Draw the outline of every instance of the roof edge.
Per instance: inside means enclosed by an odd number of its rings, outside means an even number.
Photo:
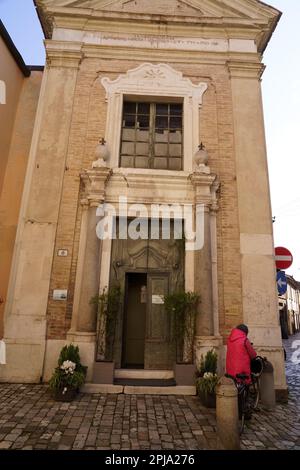
[[[45,66],[43,65],[29,65],[27,66],[31,72],[35,71],[39,71],[43,72],[45,68]]]
[[[31,75],[31,71],[30,69],[25,63],[20,53],[16,47],[11,37],[8,32],[0,18],[0,35],[3,39],[9,51],[10,52],[19,68],[25,77],[29,77]]]
[[[40,23],[44,36],[44,38],[49,39],[50,39],[51,35],[49,31],[49,25],[46,20],[43,16],[42,11],[39,5],[38,4],[38,0],[33,0],[34,7]],[[47,27],[46,25],[47,23]]]

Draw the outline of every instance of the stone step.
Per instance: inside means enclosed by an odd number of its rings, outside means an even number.
[[[114,374],[114,379],[140,379],[147,380],[145,379],[158,380],[167,380],[174,379],[174,374],[173,370],[155,370],[135,369],[115,369]]]
[[[125,386],[119,385],[101,384],[87,383],[81,388],[81,392],[91,394],[126,394],[130,395],[134,394],[147,395],[182,395],[186,396],[189,395],[193,396],[196,395],[196,387],[192,386],[170,386],[166,387],[150,386]]]
[[[196,396],[196,386],[179,386],[159,387],[155,387],[133,386],[124,386],[124,394],[133,395],[137,394],[146,395],[181,395],[185,396],[189,395]]]
[[[165,387],[176,386],[176,382],[173,378],[169,379],[152,379],[120,378],[115,378],[114,380],[114,384],[116,385],[133,386],[156,387]]]

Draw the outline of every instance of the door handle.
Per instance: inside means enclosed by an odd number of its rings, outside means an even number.
[[[2,296],[0,296],[0,304],[1,306],[4,302],[4,300]]]

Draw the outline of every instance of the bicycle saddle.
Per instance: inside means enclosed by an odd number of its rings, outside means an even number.
[[[238,374],[236,374],[236,377],[239,379],[244,380],[249,378],[250,377],[246,374],[242,373]]]

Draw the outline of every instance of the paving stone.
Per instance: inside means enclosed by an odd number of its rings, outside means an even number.
[[[10,441],[3,441],[1,442],[0,443],[0,449],[9,449],[12,445],[13,443]]]
[[[46,385],[30,385],[0,384],[0,449],[15,449],[30,450],[35,449],[84,450],[128,450],[151,449],[155,450],[214,449],[217,445],[215,410],[209,410],[202,407],[198,398],[179,396],[92,395],[80,394],[77,400],[71,403],[59,403],[52,400]],[[246,428],[242,437],[242,448],[254,450],[273,449],[291,449],[300,450],[300,373],[297,365],[287,362],[287,379],[290,393],[288,404],[278,404],[273,412],[268,412],[262,409],[253,415],[252,420],[246,424]],[[300,335],[295,335],[284,343],[289,357],[291,344],[295,339],[300,339]]]

